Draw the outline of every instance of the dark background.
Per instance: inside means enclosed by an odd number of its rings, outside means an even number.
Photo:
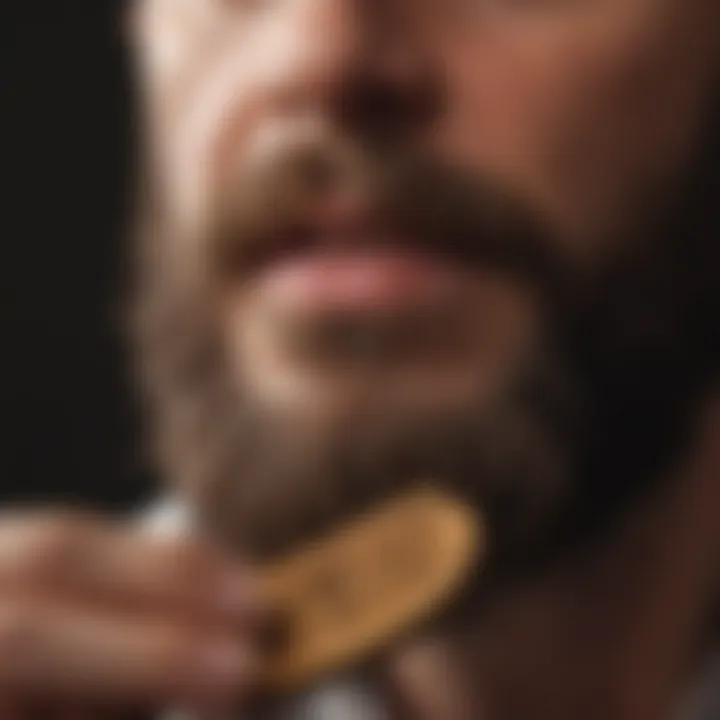
[[[0,0],[0,164],[3,188],[0,203],[2,310],[2,364],[3,460],[0,469],[0,502],[66,502],[78,500],[93,506],[122,509],[132,505],[147,493],[147,479],[142,471],[137,422],[127,378],[120,318],[131,168],[134,144],[132,101],[121,31],[122,0],[50,0],[46,2]]]

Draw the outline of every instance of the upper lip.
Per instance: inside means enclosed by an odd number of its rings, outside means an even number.
[[[252,233],[244,232],[242,240],[232,232],[222,240],[222,251],[216,255],[222,273],[245,276],[250,275],[278,261],[290,257],[325,251],[355,250],[373,248],[420,253],[469,268],[481,266],[522,278],[543,293],[560,296],[567,292],[568,276],[567,269],[545,244],[527,236],[528,231],[521,226],[499,236],[493,228],[457,213],[448,217],[442,212],[428,215],[414,207],[401,211],[396,208],[382,212],[373,207],[359,205],[343,212],[329,212],[326,207],[308,208],[294,216],[266,216],[261,227]]]
[[[444,242],[380,220],[369,215],[362,215],[339,221],[317,220],[289,223],[282,227],[269,228],[266,232],[256,234],[250,243],[238,244],[236,259],[229,262],[244,274],[252,274],[279,260],[326,251],[333,252],[364,250],[375,248],[383,250],[398,250],[434,256],[467,265],[476,261],[466,243],[456,242],[456,238],[449,238]]]

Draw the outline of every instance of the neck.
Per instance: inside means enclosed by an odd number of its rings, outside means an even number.
[[[487,688],[485,701],[492,709],[489,718],[530,717],[563,720],[579,717],[650,720],[667,717],[703,649],[703,632],[714,609],[720,569],[720,528],[716,519],[720,502],[720,426],[704,434],[684,470],[674,481],[666,484],[654,499],[626,517],[606,544],[581,560],[575,559],[528,583],[511,581],[497,587],[484,610],[473,649],[479,650],[478,663]]]

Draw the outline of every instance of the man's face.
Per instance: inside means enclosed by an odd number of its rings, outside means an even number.
[[[572,478],[572,455],[579,450],[578,425],[592,393],[575,375],[572,327],[597,305],[598,287],[630,256],[647,253],[656,220],[690,158],[711,91],[717,6],[709,0],[139,0],[135,20],[148,129],[154,241],[145,240],[156,318],[151,343],[157,350],[156,387],[173,474],[215,515],[255,536],[254,524],[306,530],[343,507],[339,495],[358,499],[428,475],[494,497],[513,494],[527,519],[547,516]],[[181,445],[197,449],[190,460]]]

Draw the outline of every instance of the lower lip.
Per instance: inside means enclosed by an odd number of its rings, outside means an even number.
[[[259,273],[255,279],[264,297],[272,303],[305,311],[342,310],[354,311],[383,310],[443,302],[456,295],[467,282],[467,275],[461,268],[427,255],[405,251],[366,250],[311,254],[286,259],[272,264]]]

